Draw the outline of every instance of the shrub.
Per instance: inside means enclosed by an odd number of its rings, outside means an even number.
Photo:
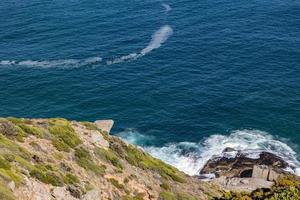
[[[18,155],[26,159],[30,159],[31,156],[30,153],[11,140],[4,136],[5,135],[0,134],[0,148],[1,148],[5,149],[9,151],[13,154],[16,155]]]
[[[0,176],[1,178],[6,180],[9,181],[14,181],[16,185],[19,185],[21,183],[22,179],[22,178],[18,172],[7,169],[0,169]]]
[[[105,160],[111,163],[111,164],[119,169],[123,169],[123,167],[120,161],[119,160],[119,159],[111,149],[106,150],[102,148],[96,148],[95,151],[96,155],[100,157],[100,158]]]
[[[123,181],[125,184],[129,182],[129,178],[125,177]]]
[[[88,129],[91,130],[99,130],[96,125],[96,124],[89,122],[82,122],[80,123]]]
[[[43,131],[39,128],[35,127],[31,125],[23,124],[25,123],[21,123],[16,126],[20,127],[25,133],[29,134],[34,135],[37,137],[42,138],[44,135]]]
[[[177,200],[176,195],[174,193],[166,191],[164,191],[160,193],[159,198],[161,200]]]
[[[1,182],[0,180],[0,199],[7,200],[14,200],[15,198],[15,196],[14,196],[12,191],[10,189],[9,190],[7,186],[2,183]]]
[[[52,145],[59,151],[70,152],[70,147],[60,138],[52,138]]]
[[[43,172],[42,170],[35,168],[30,173],[31,176],[39,180],[44,183],[53,185],[54,186],[63,186],[63,182],[61,178],[62,177],[57,176],[55,173],[51,172]]]
[[[166,190],[170,190],[170,187],[168,183],[167,182],[163,182],[160,186],[162,188]]]
[[[85,150],[84,148],[80,147],[75,149],[75,156],[77,164],[82,167],[88,170],[92,171],[97,174],[102,175],[105,173],[105,169],[106,167],[104,165],[100,166],[94,163],[90,154],[89,151]]]
[[[220,198],[216,198],[214,199],[227,200],[244,200],[259,199],[280,200],[296,200],[300,199],[300,181],[298,177],[292,176],[287,176],[278,180],[274,186],[273,186],[269,189],[258,189],[250,193],[240,193],[228,192],[224,193],[222,197]]]
[[[127,195],[122,197],[122,200],[143,200],[145,195],[144,193],[139,193],[134,196]]]
[[[67,184],[73,184],[80,183],[80,182],[79,178],[75,175],[69,173],[65,175],[64,178],[64,182]]]
[[[69,146],[69,147],[74,148],[78,145],[82,143],[82,142],[79,138],[69,122],[67,120],[59,119],[53,119],[51,120],[50,121],[50,125],[49,129],[50,133],[56,137],[57,137],[60,142],[58,146],[60,146],[64,143]]]
[[[124,185],[119,183],[118,180],[114,179],[115,178],[110,178],[109,180],[112,184],[113,185],[117,188],[120,189],[124,189]]]
[[[5,159],[1,157],[0,158],[0,168],[5,169],[10,169],[11,167],[10,163]]]
[[[156,171],[161,174],[164,178],[170,178],[175,181],[183,183],[185,180],[182,174],[175,168],[165,163],[158,159],[152,157],[148,154],[138,149],[131,145],[126,146],[126,154],[127,152],[125,159],[131,164],[135,166],[137,166],[143,169],[148,169]]]
[[[197,198],[191,195],[184,193],[178,193],[177,196],[177,200],[197,200]]]
[[[16,125],[23,123],[24,123],[25,120],[22,118],[8,117],[7,120],[8,120],[15,124]]]

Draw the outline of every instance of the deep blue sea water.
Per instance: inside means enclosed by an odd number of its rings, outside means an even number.
[[[99,1],[59,0],[1,0],[0,5],[0,116],[36,117],[61,117],[78,120],[114,119],[116,124],[111,132],[143,147],[150,153],[191,174],[195,174],[207,159],[214,154],[219,153],[227,146],[250,151],[254,157],[256,152],[262,150],[273,151],[298,166],[300,150],[300,2],[296,0],[255,0],[251,1],[239,0],[211,0],[207,1],[177,0],[123,0],[117,1],[105,0]]]

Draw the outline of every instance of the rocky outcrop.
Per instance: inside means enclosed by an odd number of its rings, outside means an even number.
[[[256,178],[260,178],[265,180],[272,181],[276,180],[281,174],[287,174],[289,173],[283,170],[290,166],[288,163],[281,158],[269,152],[262,152],[255,156],[245,153],[228,148],[223,151],[222,155],[211,158],[200,171],[200,174],[215,174],[216,177],[224,176],[229,177],[250,178],[251,177]]]
[[[195,177],[191,177],[166,164],[144,152],[143,149],[127,143],[117,137],[108,134],[113,124],[113,120],[101,120],[94,123],[71,121],[59,118],[47,119],[35,119],[1,118],[0,123],[0,199],[11,200],[74,200],[78,199],[87,200],[99,199],[104,200],[130,200],[137,199],[141,200],[168,199],[191,199],[196,200],[207,199],[213,196],[221,196],[222,190],[215,184],[202,181]]]

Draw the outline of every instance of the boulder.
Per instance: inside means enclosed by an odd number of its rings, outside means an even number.
[[[110,133],[111,128],[113,127],[114,121],[112,120],[98,120],[94,122],[96,124],[97,128],[101,129],[103,131],[107,131],[105,132]]]

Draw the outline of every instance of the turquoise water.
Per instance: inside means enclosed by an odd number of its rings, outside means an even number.
[[[254,153],[263,150],[273,151],[298,166],[297,155],[300,151],[300,40],[300,2],[292,0],[256,1],[225,0],[209,1],[174,0],[164,1],[90,1],[66,0],[56,1],[27,0],[23,1],[1,0],[0,8],[0,116],[35,117],[62,117],[78,120],[115,119],[115,124],[112,133],[123,137],[129,141],[142,146],[152,154],[191,174],[195,174],[207,159],[214,154],[220,153],[226,145]]]

